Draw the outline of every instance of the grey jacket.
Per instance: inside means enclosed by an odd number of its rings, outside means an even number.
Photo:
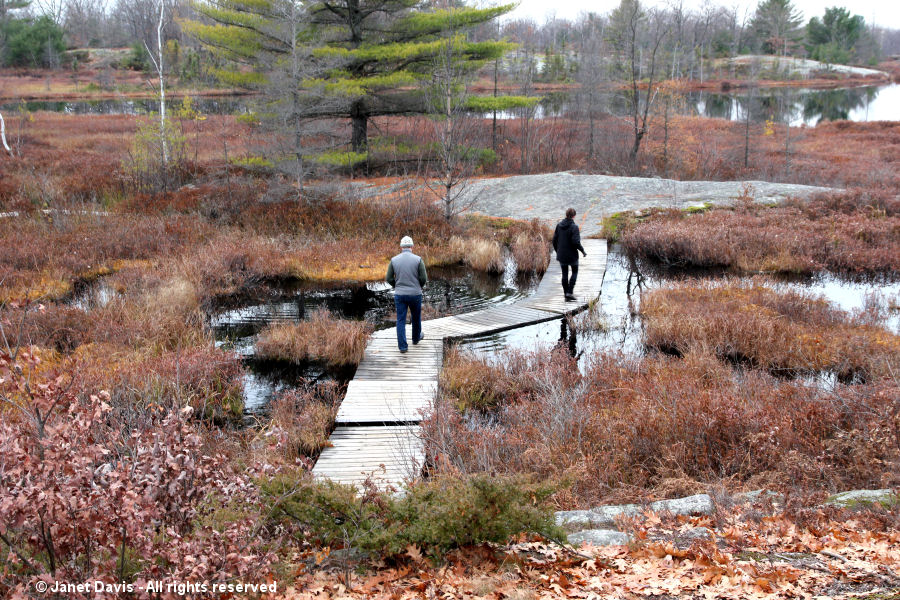
[[[427,283],[427,274],[423,260],[417,255],[413,254],[410,250],[406,249],[392,258],[387,271],[386,280],[394,289],[395,295],[422,295],[422,286]]]

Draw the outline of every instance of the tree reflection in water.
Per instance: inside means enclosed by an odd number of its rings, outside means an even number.
[[[887,86],[867,86],[826,90],[815,90],[788,88],[759,89],[753,94],[740,93],[728,94],[721,93],[693,92],[686,95],[686,105],[689,111],[700,116],[733,120],[744,120],[749,109],[752,122],[764,122],[770,120],[776,123],[790,123],[795,126],[802,124],[813,126],[823,121],[844,120],[865,120],[869,117],[867,109]],[[862,111],[862,117],[854,112]],[[900,118],[900,113],[894,117]]]

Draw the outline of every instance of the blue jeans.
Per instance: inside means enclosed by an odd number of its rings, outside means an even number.
[[[412,334],[414,343],[418,342],[421,338],[421,317],[422,295],[394,295],[397,314],[396,326],[397,330],[398,346],[400,350],[407,350],[408,348],[405,329],[407,309],[411,310],[412,324]]]

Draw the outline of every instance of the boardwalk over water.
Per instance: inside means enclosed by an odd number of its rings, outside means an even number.
[[[380,487],[391,485],[400,488],[404,482],[419,477],[424,463],[424,445],[418,424],[436,397],[445,341],[487,334],[555,319],[582,310],[599,296],[606,268],[607,245],[605,240],[586,239],[582,242],[588,255],[580,259],[575,302],[566,302],[562,296],[560,264],[553,260],[534,294],[517,302],[463,314],[423,321],[424,339],[403,355],[398,351],[395,328],[382,330],[373,334],[337,414],[336,427],[330,438],[331,446],[323,450],[313,470],[314,476],[358,485],[369,476]],[[411,340],[409,328],[406,336]]]

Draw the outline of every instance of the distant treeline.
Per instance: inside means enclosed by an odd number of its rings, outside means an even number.
[[[834,63],[874,64],[883,57],[900,54],[900,30],[882,28],[841,7],[827,8],[804,23],[790,0],[762,0],[753,11],[710,4],[694,11],[680,7],[646,11],[668,34],[662,41],[658,54],[667,57],[665,76],[703,78],[711,60],[746,54],[767,54],[803,56]],[[122,67],[150,68],[145,49],[156,52],[159,0],[7,0],[0,2],[0,66],[57,67],[73,64],[64,55],[65,49],[133,47],[132,54]],[[521,44],[521,53],[536,56],[534,74],[536,80],[561,81],[575,78],[592,44],[604,38],[615,11],[608,14],[585,13],[575,20],[550,19],[542,23],[519,19],[504,22],[501,26],[486,25],[469,34],[477,41],[500,36]],[[161,0],[167,3],[163,38],[173,59],[170,63],[179,75],[200,76],[218,60],[182,31],[179,22],[202,18],[191,0]],[[433,10],[439,3],[434,0],[422,1],[421,10]],[[309,0],[278,0],[282,4],[307,5]],[[210,0],[200,0],[200,7]],[[623,5],[636,1],[623,0]]]

